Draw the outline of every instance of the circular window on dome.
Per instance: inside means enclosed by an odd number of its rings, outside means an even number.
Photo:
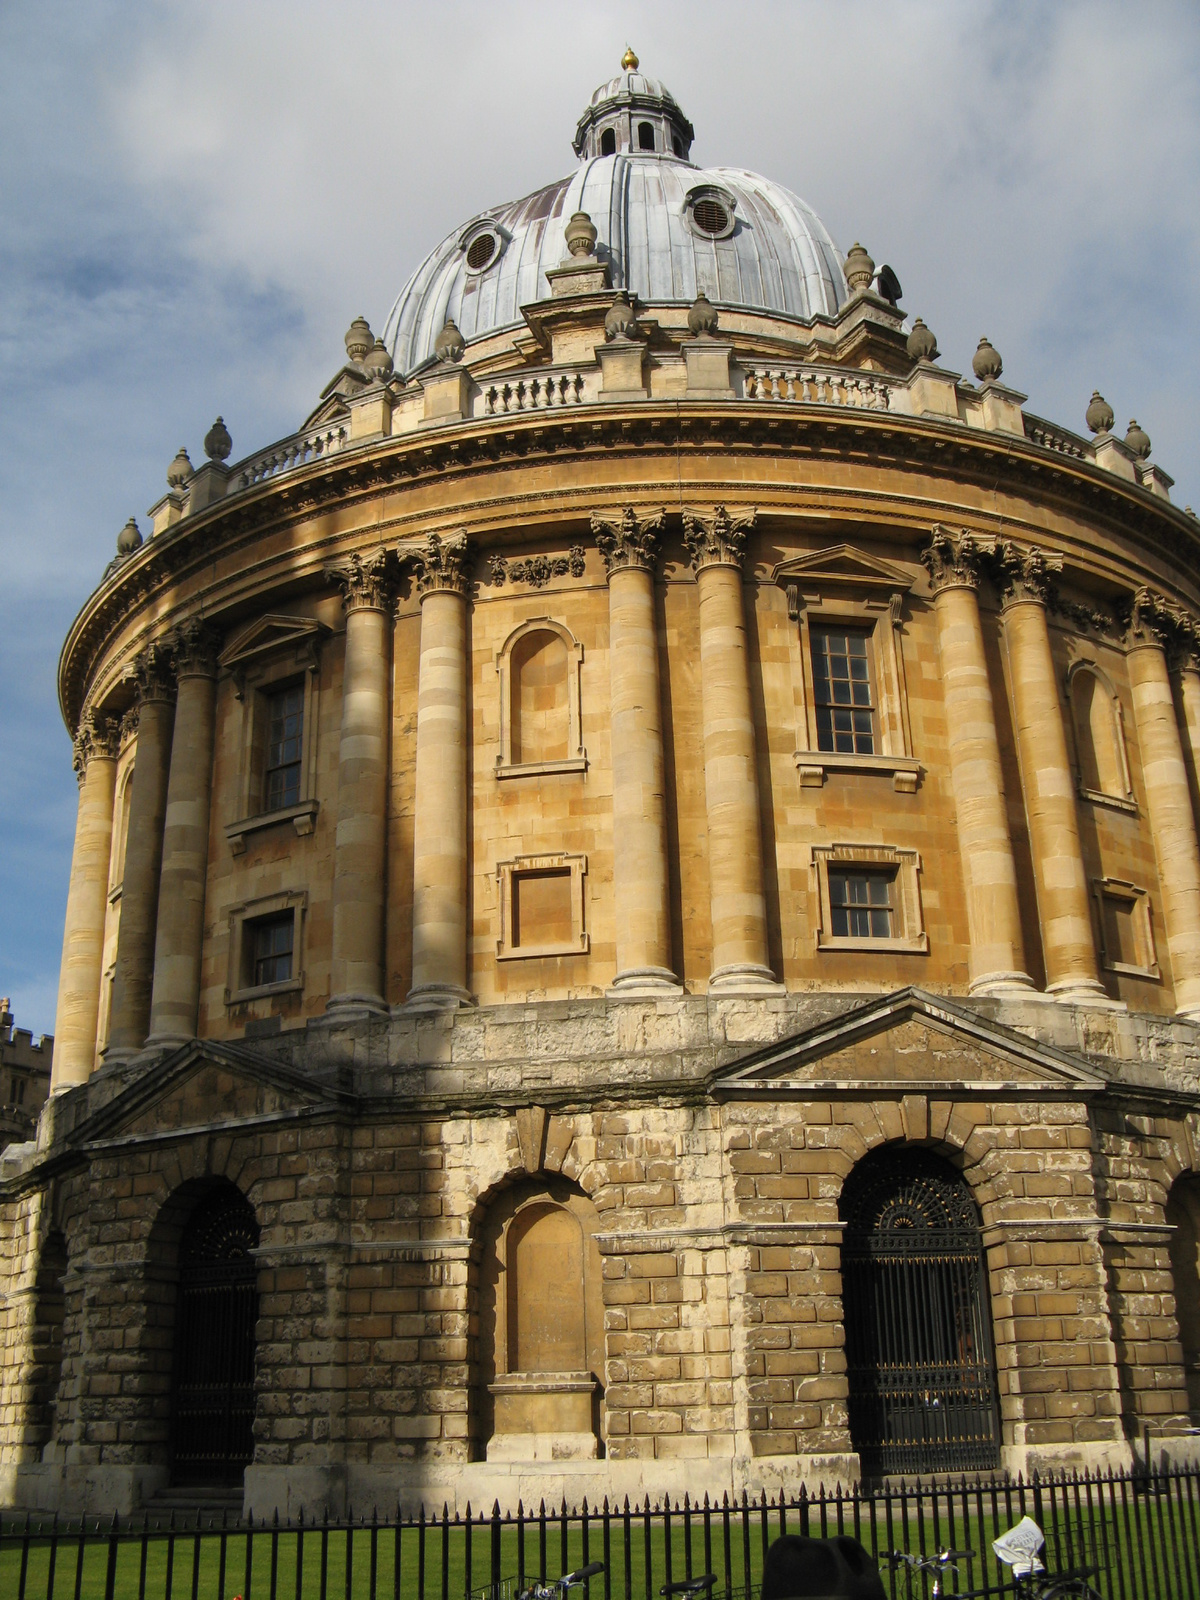
[[[687,215],[692,231],[704,237],[715,239],[729,236],[734,230],[734,202],[732,196],[713,188],[693,190],[687,197],[686,206]]]
[[[464,238],[461,242],[468,269],[476,273],[482,273],[495,263],[503,250],[504,240],[496,229],[490,227],[475,231]]]

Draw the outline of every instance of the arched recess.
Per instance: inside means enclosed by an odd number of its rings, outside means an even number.
[[[495,766],[499,777],[555,771],[578,771],[587,767],[581,728],[581,670],[583,647],[563,624],[541,616],[527,621],[512,632],[497,655],[496,667],[500,682],[500,752]]]
[[[1169,1193],[1166,1204],[1166,1219],[1172,1228],[1169,1249],[1189,1411],[1193,1422],[1200,1423],[1200,1175],[1186,1174],[1176,1180]]]
[[[865,1475],[991,1470],[999,1466],[1000,1432],[997,1380],[986,1266],[978,1212],[965,1178],[945,1160],[922,1147],[887,1145],[864,1157],[847,1176],[838,1207],[844,1230],[841,1257],[851,1436]]]
[[[1094,662],[1077,660],[1070,669],[1067,682],[1076,750],[1079,791],[1084,798],[1133,807],[1133,795],[1124,735],[1123,714],[1120,699],[1110,679]]]
[[[478,1231],[480,1336],[476,1409],[478,1453],[491,1460],[589,1459],[602,1453],[604,1352],[601,1260],[595,1237],[598,1221],[594,1206],[578,1186],[562,1178],[548,1176],[524,1180],[500,1192],[484,1212]]]
[[[28,1386],[26,1443],[38,1452],[55,1437],[56,1407],[62,1371],[65,1310],[64,1282],[68,1263],[67,1241],[63,1232],[56,1228],[49,1232],[41,1245],[34,1286]]]
[[[148,1278],[158,1286],[159,1317],[170,1326],[170,1421],[168,1447],[172,1483],[197,1485],[238,1485],[253,1454],[255,1335],[258,1312],[257,1273],[253,1255],[259,1240],[259,1227],[250,1203],[232,1182],[219,1178],[188,1182],[166,1202],[152,1232]]]

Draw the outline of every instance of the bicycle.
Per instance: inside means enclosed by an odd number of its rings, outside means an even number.
[[[717,1580],[714,1574],[708,1573],[697,1577],[673,1581],[660,1587],[659,1593],[661,1597],[681,1596],[694,1597],[708,1594],[715,1585]]]
[[[571,1589],[581,1587],[594,1577],[604,1572],[606,1563],[596,1561],[547,1583],[534,1581],[518,1591],[516,1600],[564,1600]]]
[[[931,1575],[934,1579],[930,1594],[932,1600],[945,1596],[947,1600],[957,1596],[957,1589],[946,1589],[942,1587],[944,1577],[948,1571],[953,1573],[956,1582],[958,1577],[957,1562],[971,1559],[973,1552],[945,1549],[932,1556],[926,1556],[897,1551],[889,1551],[884,1553],[893,1570],[901,1566],[905,1569],[906,1598],[912,1599],[914,1574]]]
[[[998,1558],[1012,1568],[1014,1600],[1102,1600],[1101,1596],[1088,1580],[1099,1575],[1100,1568],[1094,1565],[1069,1568],[1055,1573],[1048,1573],[1038,1553],[1045,1547],[1045,1536],[1036,1522],[1028,1516],[993,1543],[993,1549]]]

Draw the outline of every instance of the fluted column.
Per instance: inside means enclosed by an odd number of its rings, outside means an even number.
[[[966,894],[971,994],[989,994],[1032,989],[1033,983],[1025,968],[1014,855],[1007,817],[998,738],[978,601],[979,551],[970,536],[937,529],[922,559],[929,573],[933,593],[960,857]]]
[[[1099,978],[1091,907],[1078,825],[1074,775],[1069,758],[1056,671],[1053,662],[1047,620],[1050,574],[1045,557],[1039,552],[1006,545],[1001,554],[1003,609],[1022,781],[1036,885],[1048,992],[1065,1002],[1110,1004]]]
[[[1158,869],[1164,926],[1170,954],[1176,1009],[1182,1015],[1200,1019],[1200,852],[1188,778],[1164,645],[1177,642],[1178,620],[1157,597],[1142,592],[1135,600],[1129,635],[1128,670],[1145,783],[1147,811]]]
[[[167,791],[148,1045],[177,1045],[196,1037],[201,979],[213,761],[217,635],[208,625],[195,620],[181,627],[173,643],[178,687]]]
[[[769,963],[756,745],[751,696],[742,575],[746,533],[754,524],[754,514],[732,519],[722,506],[710,517],[684,513],[684,537],[698,581],[704,760],[713,951],[710,989],[776,986]]]
[[[119,721],[90,711],[84,714],[75,742],[74,766],[79,782],[79,798],[59,980],[51,1093],[85,1082],[94,1066],[102,975],[103,950],[114,813],[116,766],[120,734]]]
[[[113,992],[105,1061],[110,1062],[129,1058],[144,1046],[149,1026],[171,738],[174,712],[175,682],[169,647],[160,642],[145,649],[136,665],[138,730],[125,857]]]
[[[658,650],[654,597],[654,572],[663,522],[662,512],[642,520],[628,507],[617,522],[593,516],[592,530],[606,567],[609,589],[615,934],[616,958],[615,993],[678,992],[678,981],[672,968],[666,827],[664,759]]]
[[[468,890],[468,684],[469,650],[467,605],[472,553],[464,535],[443,541],[433,534],[423,549],[408,557],[415,570],[421,606],[414,828],[413,957],[412,987],[405,1003],[414,1008],[450,1008],[473,1003],[467,984]]]
[[[335,827],[330,996],[326,1010],[339,1015],[387,1011],[384,995],[384,941],[391,617],[391,561],[382,551],[365,561],[357,555],[326,575],[341,588],[346,617],[342,718],[339,741],[337,818]]]

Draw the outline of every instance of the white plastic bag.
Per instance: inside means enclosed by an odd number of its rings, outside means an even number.
[[[993,1542],[993,1549],[998,1559],[1012,1567],[1015,1576],[1023,1576],[1044,1571],[1044,1567],[1037,1554],[1045,1544],[1043,1532],[1036,1522],[1028,1516],[1024,1516],[1018,1524]]]

